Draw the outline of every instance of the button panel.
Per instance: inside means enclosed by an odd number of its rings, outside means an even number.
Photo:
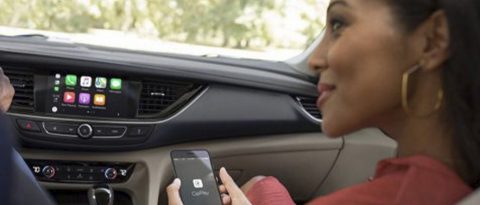
[[[71,143],[79,146],[84,145],[93,145],[97,147],[124,146],[122,145],[130,146],[143,143],[152,135],[155,125],[151,124],[138,124],[106,123],[75,122],[53,120],[51,121],[33,120],[26,118],[14,118],[19,132],[21,133],[22,138],[30,138],[35,140],[48,141],[56,143]]]
[[[120,138],[124,137],[127,130],[127,126],[103,125],[91,125],[87,123],[81,124],[80,125],[76,124],[63,123],[47,122],[42,122],[45,133],[55,136],[78,137],[83,139],[98,138]],[[142,136],[146,137],[146,131],[142,131]]]
[[[122,163],[100,162],[85,162],[63,161],[32,160],[25,160],[34,175],[40,181],[67,183],[122,183],[127,181],[130,177],[134,169],[135,164],[131,163]]]

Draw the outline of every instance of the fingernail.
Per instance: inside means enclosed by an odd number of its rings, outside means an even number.
[[[175,178],[173,183],[177,184],[181,184],[181,180],[179,178]]]

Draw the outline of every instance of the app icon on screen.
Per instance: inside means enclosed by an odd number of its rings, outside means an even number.
[[[80,85],[83,87],[91,87],[92,83],[92,78],[89,76],[82,76],[80,79]]]
[[[203,188],[203,183],[201,179],[193,179],[193,184],[195,188]]]
[[[122,86],[122,80],[118,78],[112,78],[110,81],[110,89],[115,90],[121,90]]]
[[[90,104],[91,96],[89,93],[80,93],[79,96],[79,104],[85,105],[89,105]]]
[[[103,77],[97,77],[95,81],[95,86],[96,88],[100,88],[103,89],[107,87],[107,78]]]
[[[100,106],[104,106],[105,104],[106,98],[105,100],[105,95],[103,94],[95,94],[94,97],[94,105]]]
[[[64,95],[63,99],[64,103],[73,104],[75,101],[75,93],[73,92],[65,92]]]
[[[55,80],[54,83],[56,85],[60,85],[60,80]]]
[[[70,74],[66,76],[65,79],[65,84],[68,86],[75,86],[77,83],[77,76],[75,75],[70,75]]]
[[[61,74],[57,73],[56,75],[55,73],[55,78],[58,79],[60,79],[61,78]]]
[[[59,90],[60,90],[58,86],[55,86],[54,89],[55,92],[59,92]]]

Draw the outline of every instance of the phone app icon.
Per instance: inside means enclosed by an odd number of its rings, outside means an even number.
[[[104,106],[105,104],[106,98],[105,100],[105,95],[103,94],[95,94],[94,97],[94,105],[100,106]]]
[[[54,86],[54,90],[55,92],[59,92],[59,90],[60,90],[58,86]]]
[[[75,75],[68,74],[67,76],[66,74],[65,80],[65,84],[68,86],[75,86],[77,83],[77,76]]]
[[[203,188],[203,183],[201,179],[193,179],[193,186],[196,188]]]
[[[122,86],[122,80],[118,78],[112,78],[110,81],[110,89],[115,90],[121,90]]]
[[[80,81],[80,85],[83,87],[91,87],[92,83],[92,77],[88,76],[81,76]]]
[[[103,77],[97,77],[95,81],[95,87],[98,88],[103,89],[107,87],[107,78]]]
[[[75,93],[73,92],[65,92],[63,98],[64,103],[73,104],[75,101]]]
[[[85,105],[89,105],[90,104],[91,96],[89,93],[80,93],[79,96],[79,104]]]

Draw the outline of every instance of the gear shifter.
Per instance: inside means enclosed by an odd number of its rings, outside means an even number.
[[[114,192],[111,186],[107,184],[97,184],[99,185],[95,185],[88,190],[89,205],[113,205],[114,199]]]

